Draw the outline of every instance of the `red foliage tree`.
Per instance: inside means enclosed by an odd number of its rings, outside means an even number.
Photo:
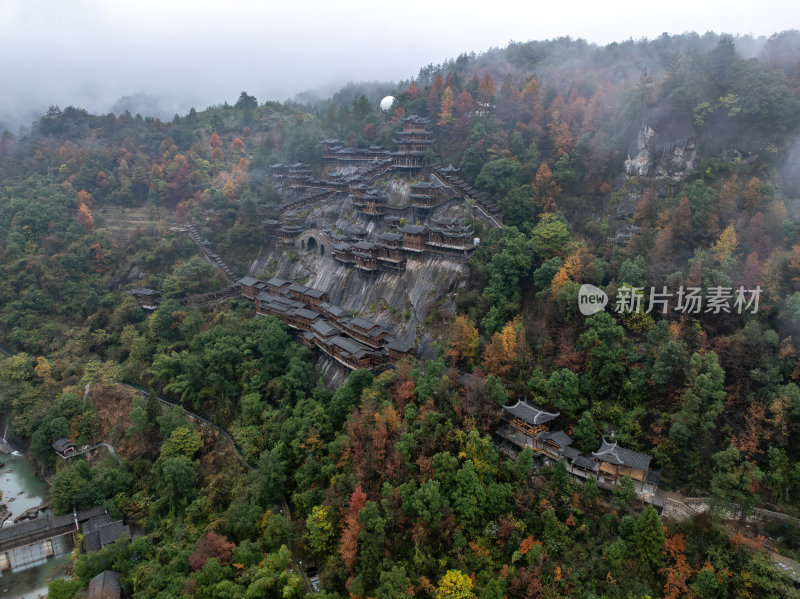
[[[687,582],[694,571],[688,563],[685,554],[685,542],[682,534],[675,534],[667,539],[664,546],[669,562],[668,566],[660,569],[659,573],[667,578],[664,588],[664,595],[665,599],[675,599],[692,596],[691,590],[688,587]]]
[[[200,570],[210,558],[215,557],[219,559],[222,565],[227,565],[230,561],[234,544],[228,541],[226,537],[219,535],[213,531],[210,531],[200,539],[195,550],[189,557],[189,563],[194,571]]]
[[[89,230],[93,229],[93,216],[87,204],[83,200],[80,204],[77,218],[80,223]]]
[[[367,497],[359,484],[351,495],[348,511],[344,519],[339,551],[344,565],[348,572],[352,572],[357,557],[359,534],[360,536],[361,526],[358,520],[358,513],[365,506]]]
[[[210,137],[208,142],[209,146],[213,148],[217,148],[221,147],[222,143],[219,135],[215,132]]]

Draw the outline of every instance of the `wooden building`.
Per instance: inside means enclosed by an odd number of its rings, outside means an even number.
[[[61,458],[68,458],[74,456],[77,451],[77,445],[68,438],[64,437],[61,437],[51,444],[53,449]]]
[[[533,449],[535,437],[540,433],[549,431],[548,423],[558,417],[560,413],[553,413],[547,412],[537,406],[528,403],[524,400],[519,400],[515,405],[502,407],[505,412],[505,425],[500,429],[499,434],[513,443],[523,448],[527,447]]]
[[[332,245],[332,255],[335,260],[343,264],[350,265],[355,264],[356,260],[352,250],[353,244],[341,242],[334,242]]]
[[[253,300],[263,291],[266,284],[261,281],[260,280],[250,276],[245,276],[237,282],[240,288],[241,295],[249,299]],[[262,284],[257,290],[256,286],[260,284]]]
[[[411,225],[407,225],[398,231],[403,235],[402,244],[403,249],[409,251],[417,253],[422,253],[428,240],[428,230],[426,226]]]
[[[320,312],[334,322],[338,322],[343,319],[352,317],[352,313],[349,311],[328,302],[322,302],[319,306]]]
[[[402,246],[403,235],[398,233],[393,233],[385,232],[378,235],[378,255],[377,259],[382,270],[393,271],[404,271],[406,263],[406,256]]]
[[[276,296],[281,295],[284,289],[288,288],[291,284],[290,282],[278,277],[274,277],[266,282],[267,287],[266,291],[271,294]]]
[[[374,322],[360,317],[356,317],[348,320],[342,320],[341,324],[348,334],[357,340],[374,348],[382,347],[387,336],[387,332]]]
[[[156,310],[160,302],[160,293],[156,290],[145,288],[134,288],[124,292],[134,297],[139,305],[141,307],[146,310]]]
[[[287,324],[291,327],[306,331],[310,331],[313,323],[318,319],[322,318],[321,314],[303,307],[304,308],[296,308],[289,313],[286,318]]]
[[[378,260],[378,248],[376,245],[363,241],[355,244],[351,247],[351,252],[355,259],[355,264],[356,268],[363,272],[370,274],[376,273],[379,267]]]
[[[282,225],[277,232],[279,242],[285,246],[294,246],[297,239],[304,232],[304,227],[297,225]]]
[[[534,436],[533,449],[543,453],[549,457],[555,459],[560,460],[564,459],[564,450],[571,445],[573,439],[563,431],[543,431]]]
[[[440,188],[432,183],[426,182],[419,182],[410,185],[410,204],[417,208],[425,208],[429,209],[434,207],[440,202]]]
[[[302,295],[300,299],[301,301],[305,300],[312,308],[318,308],[321,303],[327,302],[328,296],[327,292],[317,289],[309,287]]]
[[[413,347],[410,345],[392,338],[386,346],[388,353],[389,361],[395,363],[412,356]]]
[[[396,131],[396,136],[393,140],[396,145],[396,150],[392,155],[395,167],[401,169],[418,169],[424,165],[425,154],[429,146],[434,142],[431,131],[426,128],[431,120],[414,115],[410,115],[401,119],[401,129]]]
[[[598,481],[608,483],[613,485],[618,483],[619,479],[626,475],[630,476],[637,483],[637,491],[641,493],[644,489],[651,460],[651,456],[621,447],[616,442],[610,443],[603,438],[601,446],[596,452],[592,452],[592,456],[598,460]]]

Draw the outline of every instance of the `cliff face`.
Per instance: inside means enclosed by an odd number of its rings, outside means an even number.
[[[451,314],[455,313],[454,298],[458,289],[465,284],[468,266],[444,260],[430,259],[409,259],[405,273],[391,274],[385,273],[369,278],[353,268],[340,264],[327,255],[321,255],[313,251],[296,250],[298,258],[292,259],[293,253],[277,248],[266,250],[250,264],[248,273],[255,275],[265,272],[319,289],[327,291],[331,302],[377,322],[402,341],[413,344],[422,355],[431,356],[431,339],[425,327],[420,326],[426,315],[434,308]]]
[[[692,131],[674,126],[665,126],[660,131],[655,128],[659,126],[658,121],[644,122],[637,136],[637,141],[629,151],[628,157],[625,162],[625,174],[629,177],[638,176],[662,178],[668,177],[677,182],[683,179],[685,175],[696,167],[699,158],[697,150],[695,138]]]

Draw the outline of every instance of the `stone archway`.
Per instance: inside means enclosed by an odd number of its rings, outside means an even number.
[[[312,252],[310,251],[316,252],[318,245],[317,241],[316,240],[313,236],[310,236],[305,243],[305,248],[306,250]]]

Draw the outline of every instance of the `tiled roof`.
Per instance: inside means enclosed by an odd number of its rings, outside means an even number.
[[[563,431],[555,431],[551,432],[547,431],[543,431],[536,435],[535,440],[542,442],[549,440],[556,444],[560,449],[568,446],[572,443],[573,439]]]
[[[313,320],[321,316],[318,312],[309,310],[305,308],[299,308],[294,311],[295,315],[299,317],[304,319]]]
[[[106,570],[97,575],[90,580],[88,591],[88,599],[117,599],[121,597],[121,587],[119,582],[117,573],[110,570]]]
[[[369,320],[359,317],[357,317],[350,320],[349,325],[356,328],[369,332],[373,331],[375,328],[379,328],[378,324]]]
[[[88,520],[81,525],[81,528],[84,535],[97,531],[101,527],[112,523],[112,519],[110,515],[106,514],[101,514]]]
[[[519,400],[514,406],[504,406],[503,409],[520,419],[530,424],[539,425],[554,420],[561,413],[550,413],[543,410],[537,406],[530,404],[523,400]]]
[[[326,302],[322,302],[324,303],[319,304],[320,308],[337,318],[348,316],[351,314],[349,311],[336,305]]]
[[[238,281],[238,285],[239,284],[243,286],[252,286],[259,282],[259,281],[260,280],[250,276],[246,276],[244,277]]]
[[[289,282],[285,280],[277,277],[273,277],[266,283],[271,286],[282,287],[288,283]]]
[[[603,438],[602,444],[600,448],[597,452],[592,452],[593,456],[603,461],[617,465],[624,465],[637,470],[646,471],[649,467],[651,456],[620,447],[616,442],[609,443]]]
[[[594,459],[581,455],[579,455],[573,459],[573,465],[582,469],[592,471],[596,471],[598,468],[596,461]]]
[[[320,319],[311,324],[312,330],[318,333],[323,337],[327,337],[331,336],[340,332],[340,329],[331,323],[326,319]]]

